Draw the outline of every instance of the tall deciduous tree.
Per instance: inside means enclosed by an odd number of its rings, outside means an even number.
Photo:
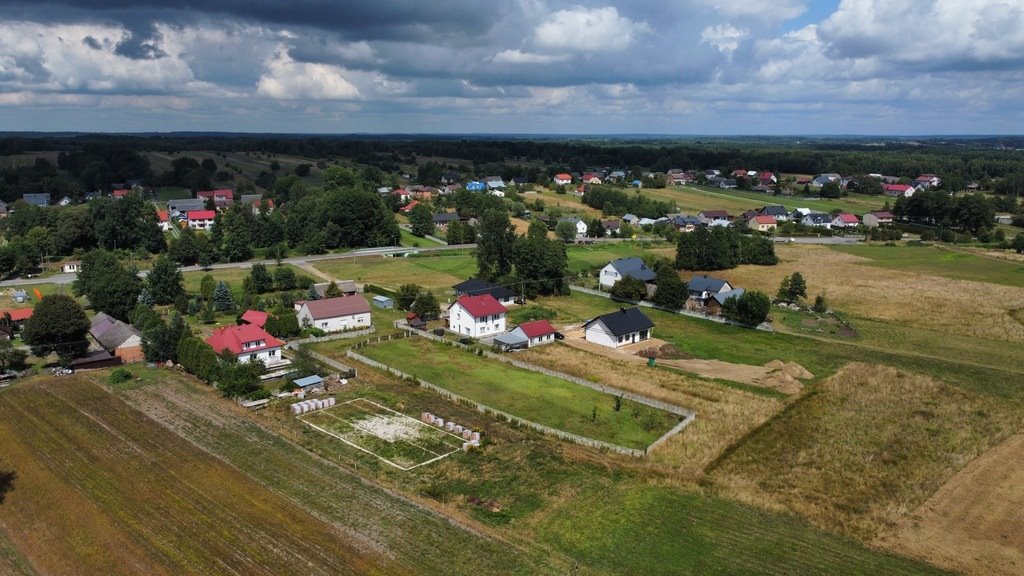
[[[104,312],[123,321],[127,321],[130,313],[137,303],[142,287],[142,282],[133,270],[129,270],[120,264],[114,254],[105,250],[96,249],[83,256],[81,270],[73,284],[74,293],[79,296],[85,295],[93,309]]]
[[[30,346],[34,355],[43,357],[55,352],[65,366],[88,350],[89,344],[86,337],[90,324],[80,305],[68,295],[55,294],[46,296],[37,304],[31,317],[26,320],[22,338]]]
[[[748,291],[739,297],[731,297],[726,300],[722,309],[724,316],[736,322],[750,326],[757,326],[766,320],[771,306],[769,297],[764,293],[757,291]]]
[[[659,306],[673,310],[681,309],[684,305],[688,296],[688,288],[686,283],[681,279],[676,271],[669,264],[662,264],[656,268],[656,284],[657,288],[652,301]]]
[[[183,278],[177,264],[168,257],[164,256],[157,258],[147,276],[146,281],[149,292],[157,305],[173,304],[178,296],[184,293]]]
[[[513,266],[513,247],[516,236],[514,227],[510,221],[506,211],[495,209],[488,209],[481,216],[479,236],[477,240],[477,254],[478,278],[493,282],[507,277],[511,274]]]
[[[411,307],[411,311],[424,320],[436,319],[440,314],[439,304],[435,296],[430,291],[422,291],[416,298]]]
[[[422,237],[432,235],[436,229],[433,220],[433,211],[425,204],[422,203],[415,206],[411,211],[409,215],[409,219],[411,226],[411,230],[412,234]]]

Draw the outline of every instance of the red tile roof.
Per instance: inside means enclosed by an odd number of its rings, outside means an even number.
[[[751,218],[755,223],[767,225],[768,224],[776,224],[775,218],[771,216],[762,215],[758,215]]]
[[[555,330],[548,320],[537,320],[521,324],[518,328],[521,329],[526,336],[531,339],[536,338],[550,334],[554,334]]]
[[[350,295],[319,300],[307,300],[303,304],[307,309],[314,320],[318,320],[366,313],[370,313],[370,306],[366,298],[360,295]]]
[[[555,179],[563,180],[567,180],[571,181],[572,179],[571,175],[570,175],[566,173],[559,173],[554,176]]]
[[[248,310],[242,314],[241,319],[243,322],[263,328],[265,325],[268,317],[268,313],[262,311],[252,310]]]
[[[506,313],[507,309],[490,294],[475,295],[477,296],[463,295],[456,302],[465,309],[473,318],[478,318],[489,315],[494,315]]]
[[[283,346],[284,342],[272,336],[260,327],[249,324],[245,324],[237,326],[228,326],[217,329],[206,341],[218,354],[226,349],[237,355],[245,353],[253,353]],[[243,343],[263,341],[262,345],[247,348],[243,348]]]
[[[132,191],[128,189],[115,189],[117,190],[113,190],[112,195],[115,197],[123,197],[127,195]]]
[[[216,211],[212,210],[195,210],[187,212],[187,216],[188,220],[211,220],[215,219],[216,215]]]
[[[9,314],[12,322],[18,322],[26,320],[33,315],[33,308],[22,308],[18,309],[6,310],[0,313],[0,317],[4,314]]]
[[[222,197],[229,199],[233,199],[233,190],[229,189],[217,189],[211,190],[197,192],[197,197],[205,198]]]
[[[856,215],[848,213],[840,213],[837,217],[841,222],[846,223],[851,223],[855,224],[860,222]]]
[[[882,219],[893,219],[894,215],[888,211],[873,211],[869,213],[872,214],[876,217]]]
[[[400,209],[401,212],[406,213],[411,212],[411,210],[421,203],[417,200],[413,200],[408,204]]]
[[[169,220],[169,218],[168,211],[164,210],[157,210],[157,213],[158,221],[163,222],[165,222]]]
[[[914,188],[909,185],[903,184],[882,184],[884,191],[905,192]]]

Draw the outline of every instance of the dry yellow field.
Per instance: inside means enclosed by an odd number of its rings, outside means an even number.
[[[845,367],[794,406],[749,437],[709,472],[715,486],[727,497],[756,506],[799,514],[820,527],[863,540],[871,540],[895,527],[971,461],[1021,428],[1020,409],[992,397],[955,388],[925,377],[882,366],[854,363]]]
[[[641,394],[693,410],[697,413],[696,419],[680,434],[673,437],[651,454],[650,462],[670,466],[688,476],[696,476],[725,449],[782,409],[785,404],[780,400],[735,389],[716,383],[600,356],[561,344],[556,344],[533,348],[518,354],[517,358],[609,386]]]
[[[776,247],[780,262],[776,267],[743,266],[716,274],[743,288],[756,289],[774,295],[783,277],[798,271],[804,276],[812,301],[816,294],[824,292],[831,306],[841,312],[897,325],[908,325],[948,334],[1024,343],[1024,325],[1012,317],[1010,310],[1024,308],[1024,290],[1015,287],[886,269],[869,265],[867,259],[835,251],[823,246],[801,245],[781,245]]]
[[[1024,572],[1024,494],[1024,435],[1017,435],[982,455],[955,476],[913,513],[902,520],[896,530],[880,538],[876,543],[898,553],[920,558],[940,566],[970,574],[1012,576]]]

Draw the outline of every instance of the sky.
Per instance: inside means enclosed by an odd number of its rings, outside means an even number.
[[[873,134],[878,135],[1024,134],[1024,0],[426,0],[0,0],[0,131],[394,133],[777,135]]]

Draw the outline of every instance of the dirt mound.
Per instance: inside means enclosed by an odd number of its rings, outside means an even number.
[[[763,365],[770,370],[780,370],[785,367],[785,363],[780,360],[773,360]]]
[[[814,374],[810,372],[805,368],[797,363],[793,362],[784,362],[780,360],[773,360],[763,365],[770,370],[770,375],[781,373],[791,378],[801,380],[814,378]]]
[[[665,344],[658,347],[650,347],[637,351],[636,355],[646,358],[669,359],[669,360],[680,359],[690,359],[693,357],[678,348],[677,346],[670,344]]]
[[[803,384],[793,377],[783,371],[774,371],[764,377],[755,380],[754,384],[764,387],[774,389],[785,394],[796,394],[802,390]]]

